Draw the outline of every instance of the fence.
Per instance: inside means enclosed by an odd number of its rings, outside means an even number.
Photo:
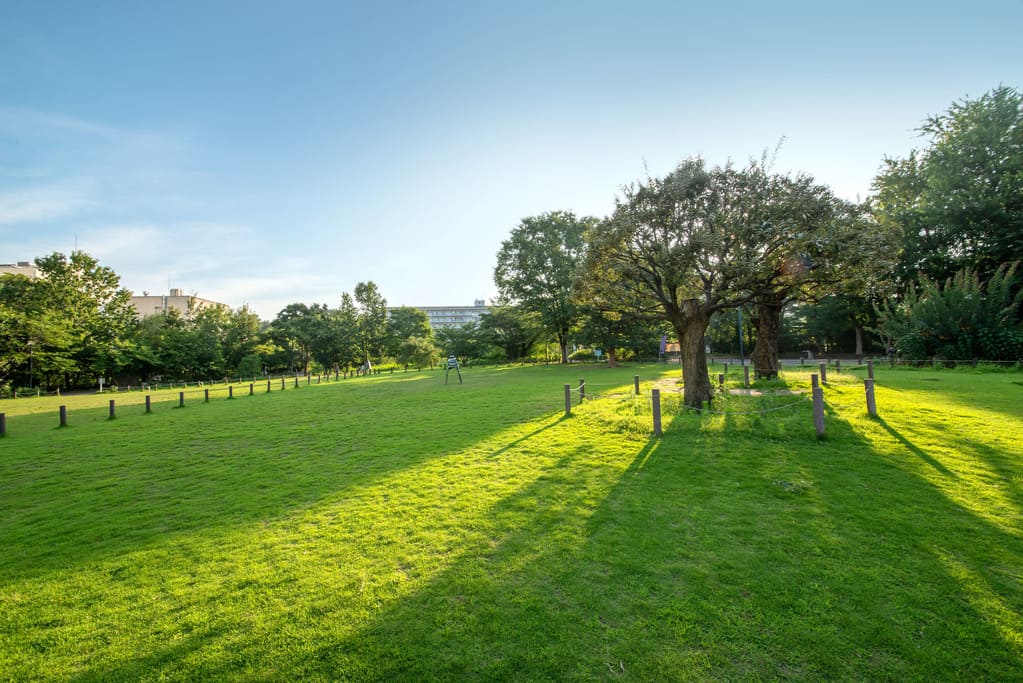
[[[215,399],[218,392],[228,400],[233,400],[236,396],[235,391],[236,387],[244,391],[247,382],[248,396],[256,394],[256,381],[239,380],[231,382],[227,380],[209,383],[203,382],[191,382],[191,390],[180,390],[177,396],[177,408],[184,408],[186,404],[186,397],[193,398],[201,395],[203,403],[211,403],[211,391]],[[308,373],[266,378],[259,380],[260,392],[267,393],[286,390],[288,383],[294,388],[300,388],[303,379],[305,385],[309,385],[341,381],[342,373],[337,373],[332,381],[329,374],[319,375]],[[136,404],[142,407],[145,414],[151,414],[153,410],[152,391],[157,390],[158,385],[152,384],[141,390],[147,391],[142,404]],[[69,426],[69,412],[66,405],[60,405],[58,409],[58,426],[62,428]],[[108,399],[108,420],[117,419],[117,399]],[[0,412],[0,437],[7,436],[7,416],[5,412]],[[167,383],[166,388],[172,389],[178,385],[188,388],[189,382]],[[61,396],[59,392],[40,395]],[[351,373],[349,377],[356,377],[355,373]],[[262,390],[265,380],[265,392]]]
[[[826,372],[826,364],[822,363],[818,365],[821,372],[811,374],[811,400],[813,425],[818,438],[823,438],[825,434],[825,400],[823,384],[827,383]],[[783,405],[756,410],[742,411],[717,411],[707,407],[695,408],[684,406],[684,410],[715,415],[761,415],[806,405],[806,398],[800,395],[792,401]],[[863,381],[865,407],[868,415],[874,418],[878,417],[873,363],[869,361],[861,366],[867,369],[868,376]],[[663,433],[662,421],[661,388],[653,387],[650,391],[650,412],[652,420],[652,434],[660,437]],[[568,384],[564,384],[565,416],[572,416],[573,394],[578,396],[578,406],[587,401],[587,384],[585,379],[580,379],[577,387]],[[633,379],[633,388],[630,394],[602,394],[599,399],[632,398],[640,395],[640,378],[637,374]],[[832,411],[848,409],[860,404],[860,399],[843,406],[831,405]],[[746,390],[750,388],[748,365],[743,374],[743,385]],[[728,367],[725,372],[718,375],[719,387],[723,387]],[[621,390],[622,384],[607,385]],[[591,401],[597,398],[592,391],[589,395]],[[840,372],[841,364],[836,367],[836,372]]]

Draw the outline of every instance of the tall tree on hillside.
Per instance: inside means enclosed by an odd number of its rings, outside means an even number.
[[[499,252],[494,277],[502,298],[538,315],[545,328],[559,341],[562,362],[567,364],[569,332],[579,316],[578,306],[573,299],[573,282],[584,252],[583,233],[598,222],[592,217],[577,218],[573,213],[557,211],[523,219],[503,243]]]
[[[945,113],[929,117],[919,129],[929,145],[903,159],[887,158],[875,182],[874,210],[879,221],[891,224],[902,233],[902,250],[898,273],[903,284],[915,283],[918,273],[941,281],[968,267],[985,280],[1001,266],[1023,259],[1023,93],[1003,85],[976,99],[954,103]]]

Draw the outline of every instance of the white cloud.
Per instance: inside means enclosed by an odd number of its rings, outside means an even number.
[[[65,217],[86,210],[96,208],[100,203],[95,196],[93,183],[89,181],[79,180],[31,186],[0,192],[0,226],[24,223],[33,223]]]

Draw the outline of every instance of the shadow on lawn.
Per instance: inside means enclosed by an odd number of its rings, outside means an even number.
[[[432,459],[480,443],[524,421],[537,419],[536,400],[531,394],[503,401],[491,387],[451,393],[423,386],[398,396],[385,387],[368,384],[363,396],[375,401],[359,410],[346,409],[351,395],[338,395],[342,402],[306,399],[307,403],[290,403],[284,412],[277,401],[249,398],[244,420],[229,402],[116,421],[90,429],[60,430],[45,434],[16,457],[7,457],[0,472],[4,495],[0,505],[0,547],[7,549],[0,561],[0,572],[6,581],[69,568],[146,547],[169,537],[270,520]],[[84,433],[101,440],[102,447],[85,457],[77,454],[76,440]],[[465,404],[478,400],[472,419],[465,419]]]
[[[1023,561],[1020,539],[963,510],[930,483],[871,448],[870,442],[838,418],[829,420],[829,443],[813,444],[794,453],[790,444],[764,444],[749,430],[732,435],[730,446],[722,449],[721,434],[700,434],[698,417],[680,417],[665,438],[644,444],[623,473],[578,465],[576,456],[562,459],[552,469],[557,475],[536,482],[494,508],[496,547],[469,549],[459,562],[412,595],[387,607],[354,637],[323,642],[312,660],[294,664],[300,670],[314,662],[318,674],[328,676],[357,667],[358,677],[373,680],[525,679],[612,678],[626,673],[639,679],[796,677],[813,679],[1010,678],[1020,671],[1021,653],[1009,634],[1023,613],[1020,581],[1011,569]],[[595,485],[609,489],[596,508],[587,509],[579,492]],[[805,488],[779,488],[779,477],[807,478]],[[504,516],[525,506],[536,512],[504,523]],[[963,567],[979,584],[967,587],[954,568]],[[998,598],[1001,614],[983,599]],[[558,500],[556,510],[538,503]]]
[[[339,635],[329,625],[346,615],[349,596],[339,595],[334,609],[298,625],[319,633],[316,643],[268,659],[257,636],[233,644],[231,657],[217,667],[191,671],[184,662],[140,659],[147,673],[218,678],[310,678],[394,681],[607,679],[626,676],[641,680],[798,678],[868,680],[1017,679],[1023,656],[1012,635],[1023,617],[1023,592],[1017,568],[1023,565],[1023,541],[954,503],[914,462],[922,457],[901,441],[906,453],[875,451],[866,432],[831,414],[826,442],[817,443],[805,414],[798,417],[803,431],[782,438],[755,422],[725,421],[730,432],[706,430],[707,416],[676,416],[663,438],[642,442],[627,459],[604,461],[592,442],[552,460],[540,476],[484,512],[485,539],[465,547],[449,565],[402,598],[378,605],[352,635]],[[1021,467],[1006,460],[998,465],[1018,477]],[[128,675],[141,669],[130,662],[116,672]]]
[[[909,451],[945,476],[954,478],[957,476],[923,450],[914,444],[896,430],[883,418],[879,417],[876,422]]]

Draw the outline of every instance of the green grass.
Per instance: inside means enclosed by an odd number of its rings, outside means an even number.
[[[613,370],[585,367],[466,370],[464,385],[444,385],[441,373],[403,373],[293,388],[236,386],[233,400],[218,386],[207,405],[194,393],[177,409],[177,391],[154,393],[153,413],[144,415],[141,394],[118,394],[116,420],[107,420],[107,395],[3,401],[9,432],[0,445],[0,680],[688,680],[692,679],[1019,680],[1023,677],[1023,390],[1020,372],[877,369],[878,420],[866,417],[860,371],[829,372],[827,435],[816,439],[808,396],[726,396],[702,414],[679,411],[675,368],[644,366]],[[651,439],[649,390],[657,384],[664,392],[665,434]],[[586,377],[588,400],[564,418],[563,386]],[[810,367],[763,386],[808,392]],[[70,427],[57,428],[57,405],[68,405]],[[633,373],[644,379],[640,397],[630,396]]]

